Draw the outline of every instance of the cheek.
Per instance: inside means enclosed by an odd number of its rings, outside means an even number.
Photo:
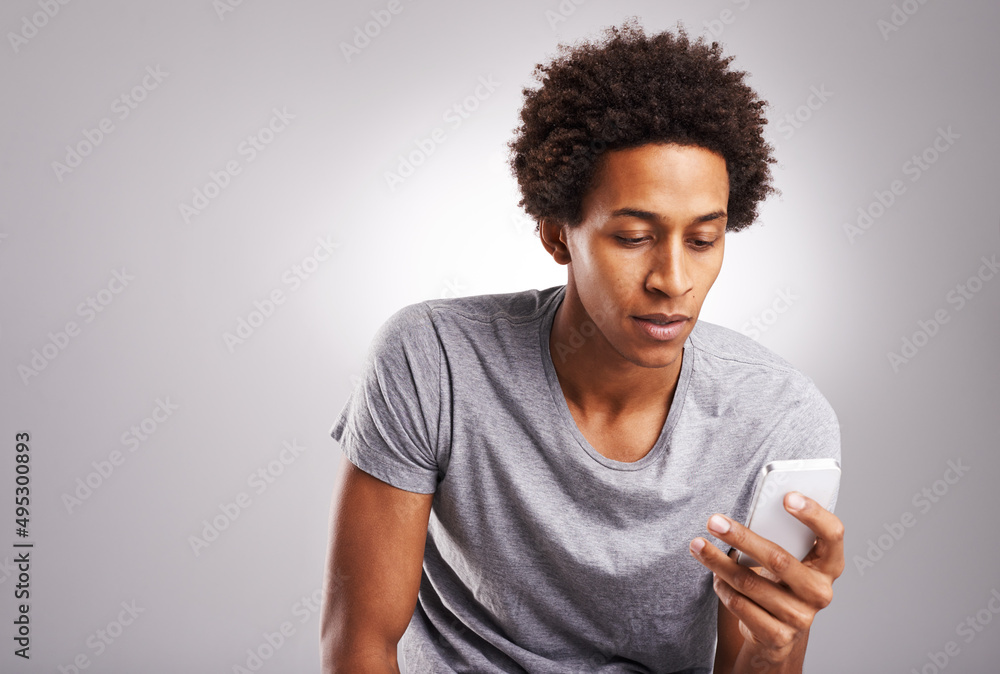
[[[717,254],[710,259],[703,265],[701,274],[702,282],[706,288],[711,287],[717,279],[721,271],[723,256],[721,248]]]
[[[610,330],[615,322],[612,318],[620,313],[621,307],[630,303],[630,297],[637,283],[636,273],[637,267],[635,263],[612,251],[595,247],[586,250],[578,260],[581,264],[575,271],[576,282],[586,303],[586,308],[602,331]]]
[[[610,302],[618,304],[623,294],[630,293],[643,278],[641,256],[626,256],[614,251],[595,251],[593,256],[590,260],[589,270],[596,290]],[[600,288],[595,287],[600,284]]]

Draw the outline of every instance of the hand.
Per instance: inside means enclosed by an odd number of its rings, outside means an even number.
[[[789,492],[783,500],[786,510],[809,527],[818,536],[815,545],[801,562],[775,543],[758,535],[739,523],[716,513],[709,519],[708,529],[712,534],[761,563],[764,567],[757,571],[740,565],[703,538],[694,538],[690,547],[693,557],[713,572],[715,592],[729,611],[739,619],[739,628],[746,646],[771,663],[783,662],[807,636],[815,615],[832,601],[832,584],[842,573],[845,567],[843,544],[844,527],[840,519],[813,500],[796,492]]]

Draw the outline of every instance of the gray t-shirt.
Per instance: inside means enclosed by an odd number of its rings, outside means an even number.
[[[758,471],[772,459],[841,458],[837,415],[810,378],[755,341],[725,327],[698,321],[685,343],[677,389],[660,435],[650,452],[636,462],[619,462],[599,454],[579,431],[563,395],[548,347],[552,321],[566,286],[548,289],[424,301],[400,309],[379,328],[369,350],[363,376],[330,431],[352,464],[385,482],[411,492],[434,493],[417,607],[399,646],[403,672],[672,673],[708,674],[712,667],[716,642],[717,601],[710,572],[688,553],[690,539],[702,535],[726,552],[731,548],[705,530],[708,517],[718,511],[745,522]]]

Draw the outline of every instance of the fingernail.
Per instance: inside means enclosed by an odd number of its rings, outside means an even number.
[[[706,542],[703,538],[696,538],[691,541],[690,545],[690,549],[693,553],[698,554],[704,549]]]
[[[711,517],[708,524],[709,529],[716,533],[725,534],[730,530],[730,525],[728,521],[720,515],[715,514]]]
[[[788,500],[788,504],[791,509],[796,510],[800,510],[805,507],[806,503],[804,499],[800,493],[796,492],[789,492]]]

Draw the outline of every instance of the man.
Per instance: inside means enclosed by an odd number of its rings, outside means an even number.
[[[648,37],[630,21],[597,44],[581,44],[539,70],[541,87],[527,91],[511,159],[526,211],[538,221],[541,244],[568,273],[566,286],[513,293],[427,301],[401,308],[381,327],[370,349],[364,376],[331,430],[344,452],[341,486],[334,498],[321,641],[325,672],[398,672],[397,643],[407,672],[714,672],[800,672],[812,617],[832,600],[832,583],[843,571],[842,523],[816,502],[788,494],[785,507],[816,533],[818,542],[802,563],[744,527],[756,475],[774,459],[841,458],[838,417],[811,380],[775,354],[737,332],[697,320],[703,301],[721,269],[726,234],[753,224],[757,203],[770,192],[770,149],[762,135],[764,105],[714,44],[691,43],[682,29]],[[736,548],[763,562],[759,572],[735,564]]]

